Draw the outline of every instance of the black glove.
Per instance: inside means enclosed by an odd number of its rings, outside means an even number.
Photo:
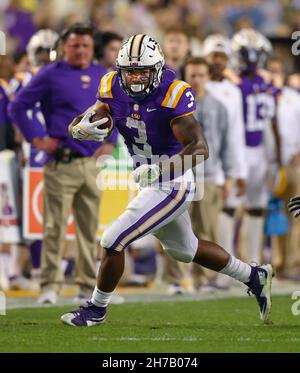
[[[289,212],[294,213],[294,216],[295,218],[299,216],[300,214],[300,195],[298,196],[294,196],[296,197],[291,198],[288,204],[288,208]]]

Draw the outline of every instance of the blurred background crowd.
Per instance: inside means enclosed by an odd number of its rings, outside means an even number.
[[[269,204],[263,208],[263,215],[256,211],[248,225],[252,227],[252,235],[258,235],[258,240],[249,244],[258,246],[254,251],[259,252],[259,261],[272,261],[278,273],[278,278],[300,281],[300,224],[287,215],[285,205],[286,200],[300,191],[300,58],[291,53],[291,34],[300,28],[300,0],[250,0],[246,1],[228,0],[67,0],[0,0],[0,30],[6,33],[6,56],[0,56],[1,104],[2,113],[7,112],[9,104],[42,65],[66,59],[64,45],[68,37],[57,38],[76,22],[90,23],[96,33],[93,61],[106,71],[112,71],[119,47],[128,36],[138,33],[148,33],[162,45],[168,66],[176,72],[178,78],[188,75],[186,59],[191,57],[203,57],[207,60],[190,60],[190,65],[204,65],[204,81],[211,96],[214,90],[210,68],[219,63],[209,58],[210,53],[219,52],[224,55],[225,67],[224,78],[234,81],[230,76],[230,54],[222,41],[230,39],[237,32],[245,28],[253,28],[263,34],[272,42],[273,50],[269,57],[269,61],[259,73],[279,91],[276,100],[277,119],[281,141],[281,152],[285,157],[281,165],[285,170],[286,185],[276,197],[270,195]],[[165,258],[156,240],[152,237],[147,237],[132,244],[127,254],[129,263],[122,285],[134,285],[165,284],[167,291],[171,294],[197,291],[205,287],[211,291],[215,288],[229,289],[232,284],[222,280],[215,281],[210,273],[203,272],[194,274],[190,265],[180,265]],[[11,242],[0,235],[0,289],[39,289],[41,274],[41,242],[24,240],[21,233],[19,241]],[[217,241],[232,246],[231,251],[245,259],[253,259],[247,253],[247,242],[252,238],[243,233],[244,225],[243,214],[245,207],[241,205],[228,205],[229,187],[226,183],[217,185],[221,199],[206,202],[207,213],[213,204],[218,204],[217,213],[223,216],[215,224],[216,233]],[[3,114],[0,138],[1,153],[9,150],[15,153],[19,170],[14,173],[22,190],[22,167],[28,163],[28,151],[22,133],[7,114]],[[76,246],[75,242],[66,242],[63,252],[58,256],[60,271],[72,279],[76,271],[74,261]],[[220,49],[205,51],[205,41],[211,34],[222,34]],[[41,28],[54,31],[49,37],[47,46],[31,39]],[[4,218],[8,195],[7,187],[2,182],[0,201],[2,211],[0,226],[6,223]],[[44,61],[37,61],[37,55],[45,49],[48,53]],[[242,113],[242,101],[232,101],[231,106],[239,106]],[[49,296],[41,300],[56,303],[56,298]],[[21,198],[17,198],[19,217],[22,205]],[[99,249],[95,257],[101,263],[101,253]],[[261,240],[259,230],[264,227],[264,235]],[[89,298],[86,292],[81,298]],[[192,74],[189,83],[193,86]],[[195,83],[195,88],[203,89]]]
[[[2,29],[10,37],[8,47],[8,53],[24,51],[31,35],[38,29],[49,28],[59,32],[66,27],[75,22],[90,21],[96,29],[101,30],[119,32],[126,36],[141,32],[153,34],[160,42],[165,30],[176,25],[183,25],[190,35],[201,40],[210,33],[220,32],[225,35],[230,36],[241,27],[253,27],[269,37],[289,37],[292,31],[299,29],[300,17],[300,2],[296,0],[266,0],[262,1],[252,0],[243,1],[235,0],[215,0],[211,1],[173,0],[72,0],[2,0],[0,4]]]

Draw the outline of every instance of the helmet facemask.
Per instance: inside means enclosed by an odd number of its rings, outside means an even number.
[[[162,63],[158,63],[153,66],[135,66],[127,67],[117,66],[121,85],[123,89],[128,95],[136,100],[142,100],[146,98],[159,84],[161,79],[162,71]],[[137,82],[134,83],[135,78],[130,76],[135,74],[140,76]],[[130,84],[129,82],[130,80],[134,81]]]
[[[264,68],[268,57],[266,51],[262,49],[252,49],[244,47],[242,47],[239,52],[239,61],[240,69],[245,72],[254,72],[258,69],[260,68]]]

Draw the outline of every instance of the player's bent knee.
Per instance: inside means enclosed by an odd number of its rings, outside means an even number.
[[[115,221],[112,225],[103,232],[100,242],[101,247],[107,250],[115,250],[115,249],[117,245],[116,243],[120,234],[122,233],[122,229],[118,221]]]
[[[186,263],[189,263],[193,261],[195,254],[194,252],[185,252],[170,248],[165,248],[167,253],[171,256],[178,261]]]
[[[111,248],[112,242],[111,237],[108,237],[110,236],[104,233],[106,232],[104,232],[101,238],[100,243],[100,244],[103,249],[109,250]]]

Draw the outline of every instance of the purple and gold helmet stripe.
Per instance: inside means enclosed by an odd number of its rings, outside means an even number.
[[[132,52],[135,39],[137,35],[133,35],[135,36],[132,36],[131,41],[129,52],[129,57],[131,61],[132,58]]]
[[[133,61],[136,62],[138,62],[141,51],[142,42],[144,38],[147,35],[141,34],[137,34],[139,35],[134,35],[132,38],[129,53],[129,57],[132,62],[134,58],[137,61]]]
[[[138,55],[138,60],[140,60],[141,51],[142,43],[146,35],[142,35],[141,39],[140,39],[138,48],[138,52],[137,57]]]
[[[141,217],[138,221],[123,232],[118,237],[110,248],[117,251],[121,251],[132,242],[142,236],[146,234],[161,223],[167,218],[175,212],[184,202],[189,192],[189,188],[182,188],[182,184],[178,189],[178,190],[174,188],[170,194],[161,202]]]

